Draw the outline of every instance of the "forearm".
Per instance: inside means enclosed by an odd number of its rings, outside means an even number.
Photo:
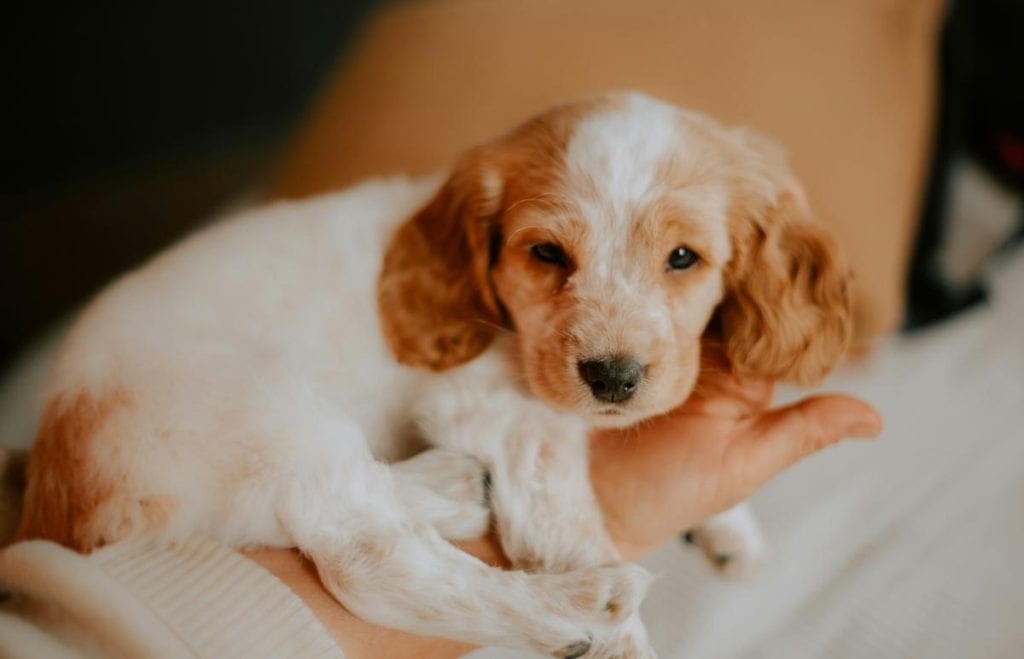
[[[231,647],[238,656],[280,656],[295,652],[326,657],[340,655],[305,603],[269,575],[225,546],[192,536],[169,543],[143,537],[111,544],[85,556],[51,542],[39,540],[16,543],[0,551],[0,589],[11,595],[0,603],[0,655],[23,657],[54,656],[95,656],[99,647],[105,656],[169,657],[174,656],[218,657]]]
[[[426,637],[375,625],[359,618],[342,606],[324,589],[313,565],[294,550],[274,550],[262,549],[248,552],[248,557],[265,568],[290,587],[317,617],[350,659],[376,658],[382,656],[414,656],[424,659],[442,659],[459,657],[475,649],[472,645],[448,639]],[[506,568],[506,562],[496,539],[490,537],[458,544],[462,549],[492,565]]]

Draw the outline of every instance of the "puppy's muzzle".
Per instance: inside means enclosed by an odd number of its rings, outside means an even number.
[[[584,361],[578,364],[578,369],[581,377],[588,386],[596,399],[604,402],[621,403],[630,399],[634,394],[643,378],[644,368],[638,361],[624,357],[613,357],[605,359]]]

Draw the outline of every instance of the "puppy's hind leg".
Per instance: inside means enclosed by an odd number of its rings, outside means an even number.
[[[282,488],[277,515],[297,546],[313,560],[327,589],[341,602],[362,618],[383,625],[427,635],[438,635],[479,644],[538,651],[557,656],[576,656],[585,651],[592,639],[603,637],[635,612],[646,585],[646,574],[639,568],[623,564],[587,568],[556,575],[535,575],[494,569],[446,543],[431,526],[408,518],[398,497],[390,468],[366,456],[340,455],[337,441],[317,445],[318,455],[306,450],[300,464],[288,465],[289,480]]]
[[[768,549],[756,518],[747,503],[742,503],[710,518],[683,536],[687,542],[698,547],[715,570],[728,577],[743,579],[752,577],[757,572],[767,555]]]

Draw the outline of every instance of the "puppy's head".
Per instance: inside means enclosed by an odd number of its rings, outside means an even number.
[[[580,414],[595,426],[621,426],[671,409],[687,397],[698,376],[701,337],[717,312],[725,350],[738,374],[810,383],[822,378],[843,354],[851,333],[851,301],[848,270],[830,238],[810,221],[800,192],[777,146],[749,131],[724,128],[708,119],[633,93],[583,101],[555,108],[496,141],[468,152],[429,204],[398,229],[388,249],[378,291],[383,328],[392,350],[402,363],[441,371],[479,355],[499,331],[514,330],[522,369],[532,393],[557,408]]]

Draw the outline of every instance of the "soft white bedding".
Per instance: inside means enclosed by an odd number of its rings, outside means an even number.
[[[673,543],[647,559],[645,564],[660,576],[643,608],[654,643],[663,657],[906,658],[1024,657],[1024,251],[1019,251],[995,273],[992,304],[920,336],[894,340],[880,348],[868,365],[837,375],[829,387],[861,395],[881,409],[887,428],[875,443],[847,443],[800,464],[761,491],[753,502],[775,551],[761,574],[749,583],[729,583],[712,575],[695,552]],[[51,350],[46,346],[27,356],[0,387],[0,446],[22,446],[31,434],[34,395]],[[473,654],[491,659],[523,656],[489,648]]]

